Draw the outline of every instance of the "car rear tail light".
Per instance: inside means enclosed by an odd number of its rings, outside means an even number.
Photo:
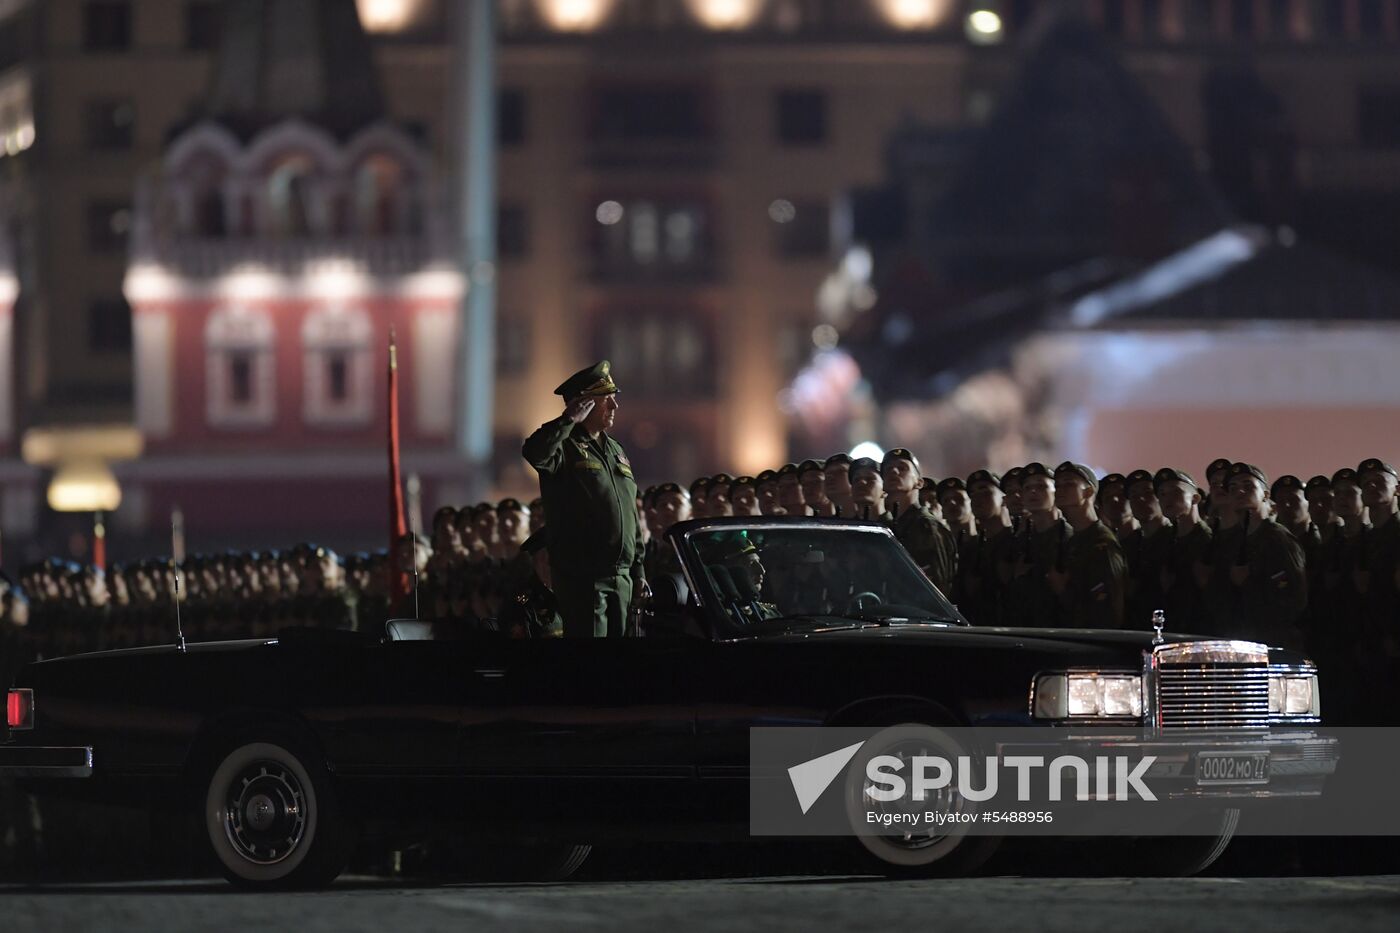
[[[34,724],[34,714],[33,691],[29,689],[10,689],[7,695],[7,725],[10,730],[15,731],[32,729]]]

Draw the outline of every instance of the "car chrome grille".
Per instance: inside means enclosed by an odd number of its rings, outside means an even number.
[[[1199,643],[1160,646],[1153,654],[1156,674],[1156,722],[1162,728],[1233,729],[1265,729],[1269,723],[1269,671],[1266,647],[1245,642]]]

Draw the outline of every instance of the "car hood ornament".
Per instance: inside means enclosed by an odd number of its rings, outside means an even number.
[[[1165,624],[1165,614],[1164,610],[1158,609],[1153,611],[1152,620],[1152,625],[1154,632],[1154,638],[1152,643],[1155,645],[1164,643],[1163,632]]]

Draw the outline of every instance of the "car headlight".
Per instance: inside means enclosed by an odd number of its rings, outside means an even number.
[[[1269,681],[1269,711],[1271,715],[1287,717],[1292,716],[1318,717],[1320,713],[1320,700],[1317,675],[1312,673],[1270,674]]]
[[[1138,674],[1113,674],[1093,672],[1041,675],[1036,681],[1034,691],[1033,714],[1035,718],[1052,719],[1097,718],[1141,718],[1143,710],[1143,695],[1142,676]]]

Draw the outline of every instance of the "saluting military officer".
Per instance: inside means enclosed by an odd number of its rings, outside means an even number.
[[[1086,465],[1065,461],[1057,467],[1054,474],[1056,505],[1074,530],[1064,551],[1063,570],[1057,567],[1047,575],[1051,588],[1057,592],[1065,609],[1067,625],[1084,628],[1122,628],[1124,624],[1124,602],[1127,579],[1127,568],[1118,539],[1097,516],[1094,504],[1097,480],[1093,472]]]
[[[607,434],[618,412],[617,388],[606,360],[573,375],[554,391],[566,400],[564,415],[543,425],[526,440],[521,453],[538,472],[550,531],[549,556],[553,587],[558,599],[565,637],[617,637],[623,634],[633,595],[644,589],[643,550],[635,505],[637,488],[629,460],[619,443]]]

